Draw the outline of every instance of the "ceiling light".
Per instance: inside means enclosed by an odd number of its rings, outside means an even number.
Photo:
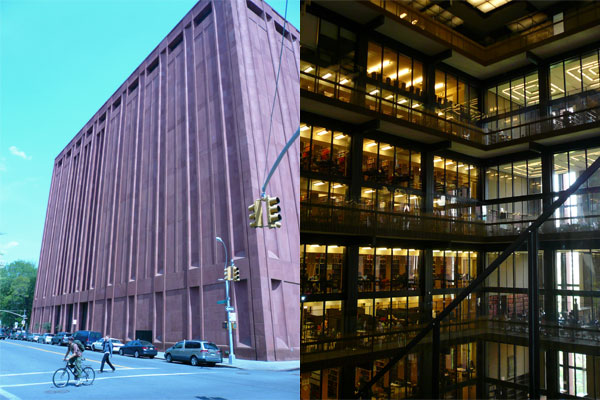
[[[320,186],[325,184],[325,182],[321,181],[319,182],[317,182],[312,185],[314,186]]]
[[[376,89],[368,93],[371,95],[374,95],[380,91],[377,89]]]
[[[366,145],[367,148],[370,147],[377,145],[377,142],[372,142]]]
[[[346,78],[345,78],[343,79],[342,79],[339,83],[343,85],[344,84],[348,82],[350,80]]]
[[[393,148],[393,147],[388,145],[382,148],[380,149],[383,150],[389,150]]]
[[[369,194],[375,192],[375,190],[371,189],[367,190],[366,189],[364,193],[366,194]]]
[[[324,79],[326,79],[332,76],[332,74],[330,73],[328,73],[323,76],[321,77]]]
[[[389,96],[385,97],[385,99],[389,99],[388,100],[394,97],[392,96],[394,95],[387,95]]]
[[[336,184],[331,187],[334,189],[335,189],[343,187],[343,185],[341,184]]]
[[[488,2],[484,2],[479,6],[477,8],[484,13],[486,13],[494,9],[494,6]]]
[[[315,69],[311,66],[307,67],[304,71],[305,73],[309,73]]]
[[[438,83],[435,84],[435,89],[437,90],[443,88],[445,84],[442,82]]]
[[[321,136],[326,134],[329,132],[325,129],[317,133],[318,136]]]
[[[420,104],[419,103],[415,103],[412,107],[412,108],[416,108],[420,106]]]
[[[400,16],[401,19],[405,18],[407,14],[406,12],[403,12]]]
[[[411,22],[412,24],[413,25],[414,25],[419,21],[416,19]]]
[[[343,134],[342,134],[335,136],[335,138],[333,139],[339,140],[345,138],[345,135]]]
[[[398,104],[403,104],[407,102],[407,99],[400,99],[402,100],[398,101]]]
[[[306,125],[302,126],[300,129],[301,131],[310,130],[310,127]]]

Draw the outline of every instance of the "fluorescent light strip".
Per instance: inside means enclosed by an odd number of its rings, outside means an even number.
[[[308,67],[302,72],[309,73],[315,69],[311,66]]]

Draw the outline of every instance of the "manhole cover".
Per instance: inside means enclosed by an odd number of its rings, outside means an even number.
[[[66,393],[70,391],[67,389],[61,389],[59,390],[48,390],[44,392],[50,394],[57,393]]]

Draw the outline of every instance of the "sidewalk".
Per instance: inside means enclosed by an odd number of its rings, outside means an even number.
[[[217,367],[235,368],[245,370],[281,371],[291,371],[300,369],[300,360],[286,361],[263,361],[251,360],[235,359],[232,365],[228,364],[228,359],[224,357],[222,363],[217,364]],[[158,352],[156,358],[160,359],[164,359],[164,352]]]

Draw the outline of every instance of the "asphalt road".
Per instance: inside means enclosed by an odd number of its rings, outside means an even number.
[[[26,399],[74,399],[81,400],[104,399],[122,399],[127,400],[146,399],[237,400],[299,399],[299,371],[274,371],[246,370],[224,367],[193,367],[187,364],[169,363],[161,359],[138,359],[127,356],[114,355],[111,361],[117,369],[114,374],[106,364],[103,374],[98,373],[102,355],[88,350],[84,353],[85,360],[82,365],[93,367],[96,372],[96,379],[92,385],[76,387],[72,381],[64,388],[56,388],[52,382],[52,376],[55,370],[64,366],[63,357],[66,351],[66,347],[11,340],[0,340],[0,398],[11,400]]]

